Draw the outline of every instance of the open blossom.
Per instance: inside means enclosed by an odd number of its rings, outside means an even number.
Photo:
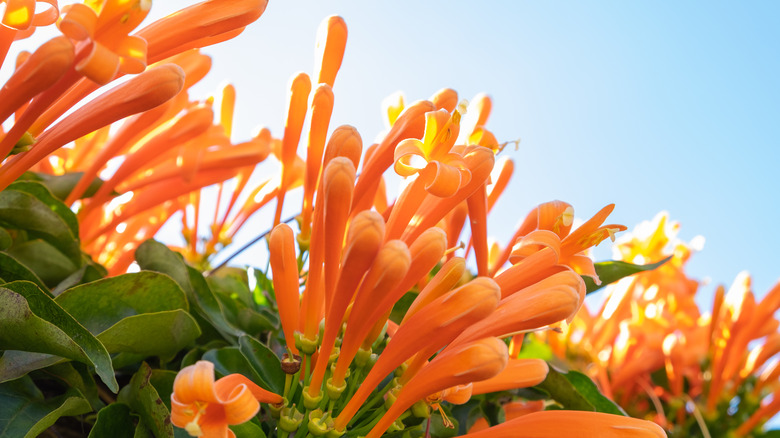
[[[213,363],[199,360],[196,364],[183,368],[177,375],[173,385],[171,421],[174,425],[184,428],[191,436],[202,436],[210,438],[234,437],[236,436],[227,426],[243,423],[254,417],[260,407],[260,403],[281,403],[282,397],[261,388],[241,374],[232,374],[215,381]]]

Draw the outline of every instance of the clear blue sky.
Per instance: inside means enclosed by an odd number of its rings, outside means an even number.
[[[492,95],[495,105],[488,125],[500,140],[523,139],[519,150],[510,154],[517,166],[511,189],[496,207],[490,224],[492,236],[505,240],[528,210],[545,200],[560,199],[572,203],[578,217],[588,217],[608,202],[617,204],[612,220],[631,227],[665,209],[682,224],[680,236],[686,241],[699,234],[707,238],[703,251],[692,256],[689,274],[728,285],[741,269],[753,273],[755,292],[761,297],[780,277],[780,235],[775,224],[780,218],[780,171],[780,4],[768,1],[738,2],[712,1],[682,2],[485,2],[401,1],[397,2],[317,1],[271,1],[263,17],[236,40],[204,51],[214,56],[216,66],[195,93],[212,94],[227,79],[238,88],[236,137],[248,136],[257,125],[265,125],[280,136],[284,120],[287,81],[297,70],[312,73],[316,30],[321,20],[331,14],[343,15],[350,31],[346,54],[334,88],[336,103],[331,127],[346,123],[356,126],[368,143],[383,129],[379,102],[388,95],[401,89],[409,101],[428,97],[441,87],[452,87],[468,100],[480,91]],[[187,3],[183,1],[157,2],[152,11],[160,14]]]

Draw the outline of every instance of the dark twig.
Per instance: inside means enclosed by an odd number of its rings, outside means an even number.
[[[228,257],[217,266],[205,273],[206,278],[211,275],[223,267],[234,258],[249,248],[253,245],[266,237],[273,229],[269,229],[258,236],[244,245]],[[296,214],[285,219],[280,222],[284,223],[288,223],[294,220],[300,214]]]

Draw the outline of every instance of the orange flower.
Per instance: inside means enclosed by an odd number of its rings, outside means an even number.
[[[399,415],[419,400],[449,388],[491,378],[503,370],[507,361],[507,346],[497,338],[488,338],[460,345],[441,354],[436,357],[407,383],[399,392],[396,400],[376,425],[365,438],[375,438],[381,436]]]
[[[214,363],[199,360],[196,364],[183,368],[176,376],[171,397],[172,406],[171,421],[175,426],[183,428],[192,436],[204,436],[209,438],[228,437],[236,437],[228,426],[247,422],[257,414],[260,402],[277,404],[282,402],[282,397],[261,388],[245,377],[239,374],[232,374],[215,381],[214,374]]]
[[[473,383],[472,391],[472,395],[478,395],[493,392],[502,391],[533,386],[542,382],[546,377],[549,369],[547,363],[540,359],[509,359],[506,368],[499,374],[489,379]]]
[[[463,437],[478,438],[514,438],[520,436],[527,438],[555,438],[569,436],[576,436],[580,438],[667,438],[666,434],[661,427],[651,422],[628,417],[624,417],[610,414],[582,411],[542,411],[524,415],[501,424],[473,433],[468,433]]]

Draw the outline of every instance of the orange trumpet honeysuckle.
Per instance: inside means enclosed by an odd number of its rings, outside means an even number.
[[[627,228],[621,225],[601,225],[614,208],[614,203],[605,207],[590,219],[572,232],[568,232],[571,223],[569,210],[570,206],[566,207],[560,212],[561,203],[556,206],[559,212],[551,223],[548,217],[540,218],[536,229],[520,237],[513,247],[510,262],[515,263],[531,254],[545,248],[550,248],[555,254],[559,264],[568,266],[581,275],[587,275],[600,284],[592,260],[582,253],[591,247],[595,246],[608,237],[614,242],[616,232],[623,231]],[[540,216],[544,214],[540,208]]]
[[[506,344],[497,338],[488,338],[463,344],[439,355],[423,368],[406,384],[399,391],[395,400],[388,410],[366,436],[366,438],[376,438],[382,435],[393,422],[407,409],[419,400],[440,391],[457,386],[490,378],[501,372],[506,365],[508,354]]]
[[[502,299],[492,317],[481,321],[473,325],[464,331],[454,343],[466,342],[488,336],[506,337],[510,335],[539,329],[548,325],[557,323],[574,315],[581,305],[584,292],[584,285],[581,278],[571,271],[564,271],[550,276],[509,296]]]
[[[97,83],[103,85],[113,80],[120,71],[126,74],[138,74],[146,68],[147,41],[140,37],[128,35],[143,21],[151,7],[151,0],[135,0],[131,1],[113,0],[97,0],[84,3],[74,3],[63,8],[64,15],[59,24],[60,31],[73,40],[86,43],[79,46],[79,52],[84,52],[75,66],[75,70]]]
[[[30,167],[61,146],[80,137],[120,119],[158,106],[177,94],[183,86],[183,71],[176,65],[165,65],[147,71],[105,93],[65,118],[38,138],[36,145],[30,150],[14,157],[0,169],[0,187],[5,187]]]
[[[472,388],[472,395],[476,395],[519,388],[534,386],[542,382],[546,378],[549,368],[545,361],[538,359],[516,359],[510,358],[507,363],[507,366],[497,375],[485,380],[474,382]]]
[[[248,421],[256,415],[262,403],[280,404],[283,400],[281,396],[265,390],[241,374],[232,374],[215,381],[214,364],[207,361],[200,361],[183,369],[176,375],[171,396],[171,421],[175,426],[183,428],[192,436],[202,436],[210,438],[236,437],[227,425],[236,425]]]
[[[454,339],[464,328],[488,316],[495,308],[500,292],[493,281],[487,278],[478,278],[463,286],[444,295],[433,301],[416,315],[410,318],[393,335],[377,361],[356,392],[335,420],[337,430],[344,428],[373,390],[387,374],[415,355],[421,358],[419,369],[432,354]],[[337,361],[333,379],[336,385],[342,382],[348,365],[352,358],[348,356],[340,356]],[[413,371],[407,374],[407,380],[412,377]]]
[[[272,231],[269,238],[270,265],[273,273],[273,282],[280,319],[287,347],[291,353],[298,354],[294,339],[294,330],[298,327],[299,307],[299,283],[298,266],[295,253],[294,242],[294,232],[287,224],[278,224]]]
[[[651,422],[639,419],[603,413],[582,411],[568,411],[556,410],[554,411],[543,411],[527,414],[486,429],[464,435],[469,438],[514,438],[520,436],[527,438],[556,438],[564,436],[574,436],[588,438],[667,438],[666,434],[661,427]]]

